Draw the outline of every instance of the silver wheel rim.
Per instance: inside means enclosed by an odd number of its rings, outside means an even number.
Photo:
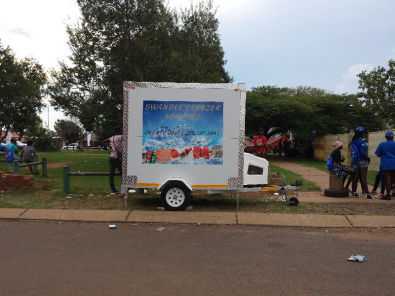
[[[167,204],[174,208],[177,208],[181,206],[185,201],[186,197],[184,192],[182,189],[175,187],[173,187],[167,191],[165,198]]]

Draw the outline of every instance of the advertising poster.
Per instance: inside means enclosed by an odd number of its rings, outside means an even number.
[[[142,164],[189,165],[223,165],[223,102],[200,102],[178,101],[145,100],[143,103],[143,143]]]

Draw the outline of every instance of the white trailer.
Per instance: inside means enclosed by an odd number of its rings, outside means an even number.
[[[124,142],[122,192],[126,194],[130,188],[142,188],[159,190],[166,209],[174,210],[185,209],[191,201],[191,192],[198,190],[238,191],[245,187],[268,185],[268,164],[266,160],[244,152],[246,90],[244,84],[190,84],[135,82],[124,82],[124,108],[123,127]]]

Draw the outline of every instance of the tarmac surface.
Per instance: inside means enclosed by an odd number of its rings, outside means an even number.
[[[0,221],[0,295],[74,295],[295,295],[395,295],[395,229],[331,229],[277,228],[257,226],[218,225],[214,226],[121,223],[116,230],[110,230],[107,223]],[[368,255],[367,263],[351,263],[346,260],[352,254]]]

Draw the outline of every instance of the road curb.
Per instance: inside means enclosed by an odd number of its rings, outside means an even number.
[[[287,227],[318,228],[395,228],[395,216],[338,215],[296,214],[287,214],[244,212],[239,212],[236,216],[234,212],[196,212],[192,211],[184,212],[150,211],[132,210],[133,211],[111,210],[82,210],[60,209],[0,209],[0,220],[15,221],[55,221],[76,222],[129,223],[158,223],[175,224],[220,225],[245,225]]]

